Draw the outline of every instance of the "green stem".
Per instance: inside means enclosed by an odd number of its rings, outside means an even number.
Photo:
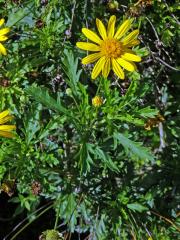
[[[37,214],[36,218],[26,224],[9,240],[13,240],[25,229],[34,221],[37,219],[46,212],[54,206],[53,204],[48,207],[38,215]]]
[[[59,203],[58,210],[56,216],[56,218],[54,226],[54,230],[58,229],[57,228],[59,218],[60,208],[61,204],[60,206],[60,201]]]

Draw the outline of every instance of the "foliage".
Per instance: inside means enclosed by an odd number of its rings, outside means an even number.
[[[0,111],[9,108],[14,115],[17,128],[16,138],[10,139],[0,138],[0,169],[1,195],[4,191],[11,197],[10,202],[18,205],[12,216],[17,218],[26,212],[30,224],[38,218],[43,219],[44,209],[39,215],[38,208],[50,203],[54,210],[56,215],[55,219],[51,219],[54,225],[48,227],[63,233],[63,237],[71,236],[71,233],[86,234],[89,239],[151,239],[164,240],[177,239],[180,226],[178,203],[180,199],[179,188],[179,176],[180,166],[178,161],[179,153],[179,119],[178,100],[179,102],[177,53],[179,47],[177,43],[179,33],[177,12],[179,8],[178,1],[164,1],[160,0],[148,1],[97,1],[69,1],[47,0],[7,1],[1,0],[0,5],[0,15],[6,19],[6,25],[11,28],[9,39],[5,44],[8,52],[7,56],[0,56]],[[106,79],[102,77],[92,81],[90,77],[92,66],[88,65],[83,66],[79,60],[84,54],[75,47],[75,43],[82,38],[81,28],[85,26],[93,28],[96,17],[106,20],[113,14],[117,16],[118,23],[128,16],[134,17],[134,29],[140,27],[140,47],[135,47],[134,51],[143,59],[135,72],[127,73],[125,80],[118,80],[115,75],[111,75]],[[152,119],[156,119],[160,112],[166,120],[159,123],[148,132],[145,128],[145,124]],[[103,100],[103,104],[98,107],[93,106],[92,99],[96,96],[100,96]],[[20,231],[14,228],[12,237],[15,231],[19,235],[26,230],[21,226]],[[3,237],[10,232],[12,228],[2,233]],[[37,230],[37,238],[42,234]],[[15,226],[15,222],[11,222],[10,226]]]

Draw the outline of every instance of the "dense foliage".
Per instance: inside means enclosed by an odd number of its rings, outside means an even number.
[[[10,233],[6,239],[22,239],[21,235],[31,223],[40,219],[43,226],[43,214],[54,209],[56,217],[52,217],[48,227],[44,227],[44,234],[36,229],[36,239],[54,239],[46,237],[47,229],[55,229],[57,239],[74,239],[72,233],[85,234],[87,239],[113,240],[124,239],[146,239],[167,240],[178,239],[180,227],[178,203],[180,199],[179,179],[180,165],[178,161],[179,155],[179,112],[178,108],[179,96],[178,82],[179,70],[177,61],[179,48],[178,41],[179,34],[177,12],[179,8],[178,1],[152,0],[127,1],[65,0],[16,0],[0,1],[0,18],[4,18],[6,27],[10,28],[7,41],[3,43],[7,50],[7,56],[0,55],[0,112],[9,108],[14,116],[13,122],[17,129],[14,138],[0,137],[0,169],[1,195],[9,195],[10,204],[16,203],[16,208],[8,220],[11,227],[0,231],[4,238]],[[87,41],[81,32],[82,26],[95,30],[95,19],[99,18],[106,24],[111,15],[116,15],[118,24],[129,17],[134,18],[132,29],[140,29],[140,45],[133,47],[134,52],[143,58],[134,72],[125,72],[125,79],[121,80],[111,72],[107,79],[101,76],[94,80],[91,79],[92,64],[82,65],[80,60],[86,54],[75,46],[77,41]],[[13,230],[17,225],[25,212],[28,220]],[[0,227],[5,217],[4,212],[0,221]],[[100,98],[93,101],[95,96]]]

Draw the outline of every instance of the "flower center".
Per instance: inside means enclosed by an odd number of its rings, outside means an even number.
[[[118,40],[114,39],[106,39],[106,41],[105,39],[101,45],[101,51],[102,55],[107,57],[110,58],[116,58],[120,57],[120,54],[121,56],[123,50],[122,45]]]

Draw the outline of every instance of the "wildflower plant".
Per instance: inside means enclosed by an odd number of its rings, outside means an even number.
[[[94,1],[67,1],[46,1],[0,1],[0,15],[6,19],[6,27],[1,26],[0,43],[4,45],[9,29],[12,29],[5,52],[1,45],[1,53],[8,53],[0,58],[0,193],[0,197],[10,200],[7,204],[9,211],[4,216],[3,205],[0,210],[0,236],[6,239],[66,239],[75,238],[99,240],[114,239],[162,239],[165,235],[168,239],[177,239],[179,229],[177,217],[179,196],[178,187],[179,162],[178,127],[177,113],[179,93],[177,89],[178,67],[176,62],[177,22],[176,12],[178,8],[176,4],[170,4],[165,1],[152,1],[152,4],[141,4],[142,1],[126,1],[124,6],[120,1],[112,7],[116,1],[100,1],[100,5]],[[142,7],[132,21],[132,8]],[[9,224],[1,220],[6,218]],[[27,219],[22,220],[27,215]]]

